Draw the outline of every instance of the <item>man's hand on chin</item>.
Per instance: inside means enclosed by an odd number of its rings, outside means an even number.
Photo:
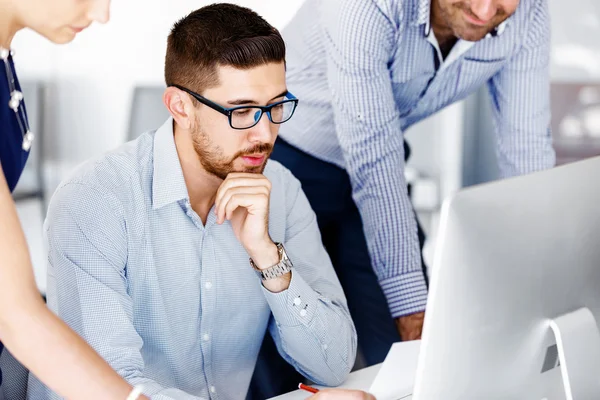
[[[222,224],[225,220],[229,220],[235,235],[253,261],[257,268],[262,269],[270,268],[280,262],[278,248],[270,238],[268,230],[268,221],[270,201],[271,183],[264,175],[253,173],[230,173],[218,189],[215,201],[215,208],[217,216],[217,223]],[[262,284],[269,290],[276,293],[286,290],[289,286],[291,279],[291,272],[278,278],[266,281]]]

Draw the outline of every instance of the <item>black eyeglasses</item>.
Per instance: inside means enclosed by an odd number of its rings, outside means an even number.
[[[285,99],[276,103],[266,106],[238,106],[231,108],[225,108],[186,88],[178,85],[171,85],[187,93],[203,104],[211,108],[228,117],[229,123],[232,128],[240,130],[252,128],[259,122],[263,114],[266,113],[270,121],[275,124],[281,124],[289,120],[293,115],[298,103],[298,99],[288,91]]]

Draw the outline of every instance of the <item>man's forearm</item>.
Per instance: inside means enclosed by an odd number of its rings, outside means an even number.
[[[278,334],[282,336],[281,340],[285,343],[285,350],[291,361],[303,371],[313,381],[330,386],[337,386],[345,380],[353,365],[356,353],[356,334],[353,323],[346,306],[333,301],[321,295],[311,288],[298,271],[293,270],[291,283],[287,291],[276,293],[264,292],[275,318]]]
[[[423,272],[416,217],[407,190],[407,185],[402,173],[404,162],[401,153],[392,153],[370,165],[368,175],[379,178],[366,180],[357,173],[349,171],[350,177],[356,180],[354,197],[361,215],[370,256],[373,267],[388,303],[392,316],[397,317],[424,311],[427,297],[427,288]]]

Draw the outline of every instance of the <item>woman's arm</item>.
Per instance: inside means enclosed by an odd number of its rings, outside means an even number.
[[[20,362],[52,389],[67,399],[125,400],[132,389],[130,385],[108,366],[101,357],[64,323],[47,309],[36,287],[27,246],[3,172],[0,167],[0,340]]]

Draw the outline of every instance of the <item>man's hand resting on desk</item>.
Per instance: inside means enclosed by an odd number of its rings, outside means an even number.
[[[310,397],[309,400],[376,400],[374,396],[365,392],[356,390],[334,389],[326,389],[320,391],[316,394]]]
[[[396,323],[397,328],[403,342],[404,341],[418,340],[422,338],[421,337],[423,326],[425,312],[421,312],[397,318]]]

